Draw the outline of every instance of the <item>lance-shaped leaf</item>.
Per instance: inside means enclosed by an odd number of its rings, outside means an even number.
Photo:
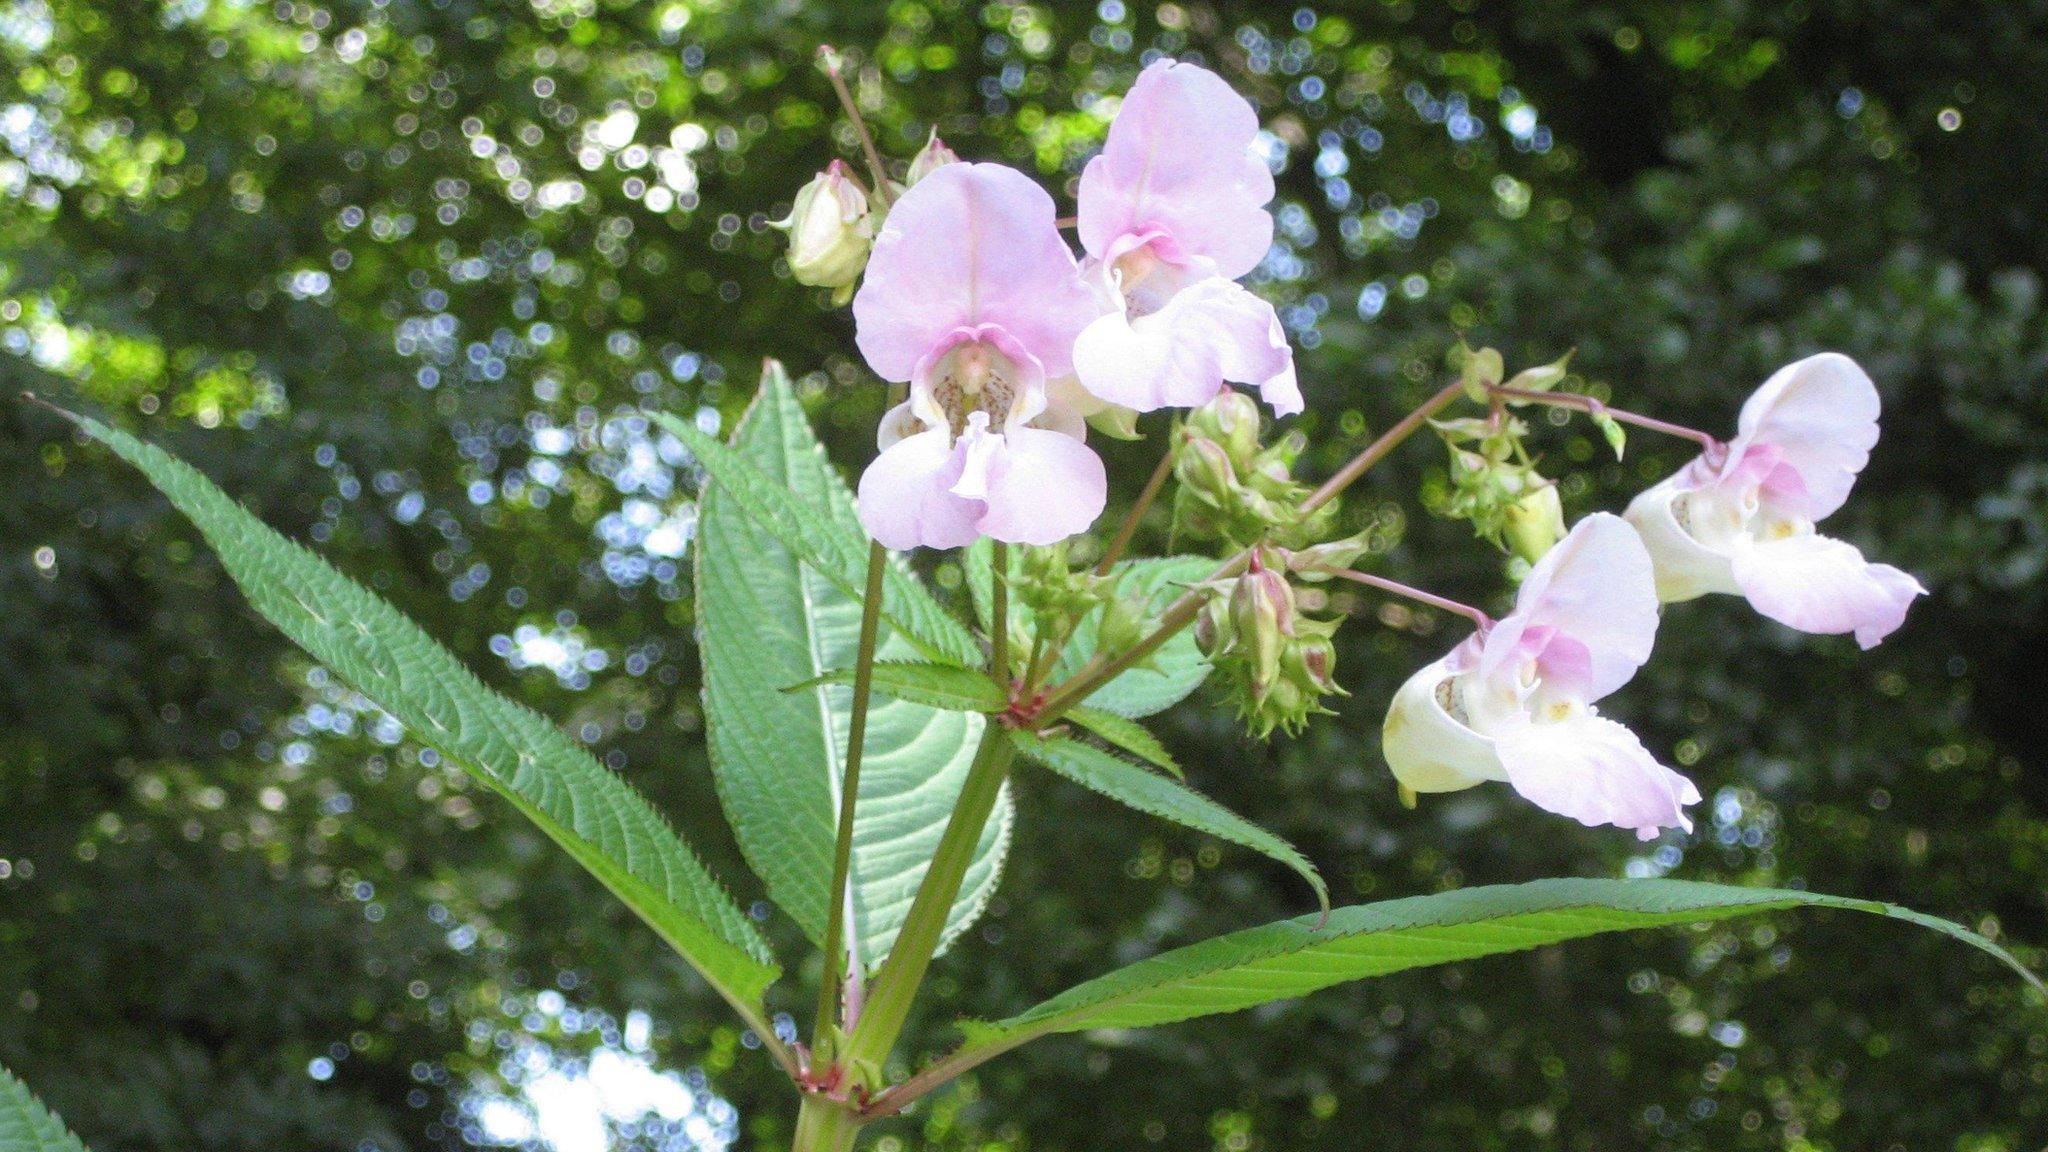
[[[86,1146],[16,1078],[6,1068],[0,1068],[0,1152],[87,1152]]]
[[[1009,702],[1000,688],[984,672],[948,665],[917,661],[878,661],[871,668],[872,690],[896,698],[946,710],[991,713],[1005,710]],[[787,688],[784,692],[801,692],[827,685],[851,686],[856,680],[856,668],[841,668]]]
[[[1013,738],[1020,751],[1063,777],[1127,806],[1192,829],[1257,851],[1297,872],[1312,888],[1325,910],[1329,905],[1327,886],[1313,866],[1290,843],[1181,784],[1103,750],[1069,738],[1018,731]]]
[[[1110,743],[1169,773],[1180,780],[1185,778],[1184,772],[1166,748],[1153,733],[1134,720],[1087,706],[1076,706],[1065,712],[1065,719]]]
[[[856,660],[861,611],[859,600],[785,542],[785,534],[756,519],[757,505],[735,498],[730,467],[714,473],[701,500],[695,576],[711,755],[720,798],[740,846],[776,901],[815,942],[825,934],[852,693],[849,686],[819,679],[850,671]],[[937,709],[878,690],[871,698],[851,867],[850,939],[870,967],[885,957],[928,866],[979,743],[985,720],[971,711]],[[718,446],[749,475],[803,507],[826,552],[858,551],[863,586],[868,545],[850,494],[813,436],[785,374],[772,363],[730,449]],[[977,918],[997,886],[1013,812],[1006,794],[989,822],[947,925],[947,939]],[[903,614],[891,613],[879,630],[882,665],[894,669],[921,655],[890,622]],[[944,613],[893,561],[889,570],[934,612]],[[814,681],[797,693],[784,688]]]
[[[856,523],[851,533],[830,510],[816,504],[817,492],[799,492],[781,484],[778,474],[765,468],[767,457],[738,445],[728,446],[676,414],[650,413],[664,429],[679,438],[731,501],[757,527],[793,557],[856,602],[864,591],[869,539]],[[980,662],[984,657],[974,637],[901,566],[892,564],[886,574],[883,617],[926,656],[962,665]],[[764,396],[768,380],[782,379],[787,392],[786,373],[772,361],[764,370]],[[806,425],[801,438],[815,445]]]
[[[298,544],[267,527],[190,466],[151,445],[88,418],[72,417],[86,432],[135,466],[196,525],[256,609],[305,651],[404,724],[413,738],[427,744],[505,797],[651,925],[765,1036],[759,999],[779,971],[752,922],[648,801],[545,718],[493,691],[399,611]]]
[[[1007,1021],[964,1024],[970,1044],[947,1063],[972,1064],[1035,1037],[1053,1033],[1157,1025],[1289,999],[1343,982],[1500,953],[1519,951],[1610,931],[1690,924],[1797,907],[1844,908],[1904,920],[1969,944],[2000,959],[2040,990],[2041,982],[1999,945],[1956,924],[1891,905],[1799,891],[1749,888],[1671,880],[1565,879],[1476,888],[1339,909],[1323,920],[1309,916],[1253,928],[1173,950],[1082,984]]]
[[[1098,710],[1133,719],[1156,714],[1184,700],[1208,675],[1212,667],[1197,646],[1191,629],[1186,629],[1167,641],[1143,663],[1120,674],[1090,696],[1087,703]],[[1129,560],[1118,563],[1113,570],[1119,594],[1146,598],[1149,624],[1189,587],[1209,578],[1219,562],[1194,555]],[[988,625],[992,582],[992,551],[985,539],[962,551],[961,564],[981,622]],[[1082,621],[1055,666],[1054,680],[1063,679],[1078,670],[1098,649],[1099,610]],[[1017,569],[1022,562],[1013,548],[1012,568]]]

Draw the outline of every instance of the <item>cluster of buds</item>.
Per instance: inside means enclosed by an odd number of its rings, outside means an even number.
[[[1329,503],[1306,513],[1301,508],[1311,490],[1293,478],[1292,467],[1305,446],[1305,438],[1295,432],[1262,449],[1260,442],[1261,420],[1256,402],[1242,393],[1227,391],[1191,413],[1175,433],[1175,475],[1178,482],[1174,508],[1175,532],[1219,540],[1239,549],[1263,541],[1286,547],[1303,545],[1326,533],[1334,521],[1335,507]]]
[[[1011,578],[1012,590],[1027,613],[1012,615],[1011,650],[1020,654],[1030,647],[1033,636],[1023,630],[1025,621],[1080,621],[1100,607],[1095,646],[1099,651],[1120,652],[1136,646],[1153,622],[1148,617],[1147,597],[1123,592],[1123,574],[1102,575],[1086,564],[1076,568],[1071,562],[1067,542],[1021,550]]]
[[[772,224],[789,235],[788,261],[792,276],[801,284],[833,289],[834,305],[845,305],[852,297],[886,213],[886,205],[931,172],[959,158],[933,131],[924,147],[911,161],[905,182],[887,181],[879,196],[870,192],[843,161],[835,160],[796,193],[789,216]]]
[[[1555,362],[1523,371],[1503,384],[1504,363],[1499,351],[1489,348],[1472,350],[1460,345],[1451,356],[1469,395],[1490,405],[1490,415],[1430,422],[1449,450],[1448,487],[1432,499],[1433,511],[1448,518],[1470,521],[1477,535],[1533,565],[1567,533],[1556,482],[1542,475],[1522,443],[1529,426],[1506,410],[1514,395],[1546,393],[1566,378],[1569,353]]]
[[[1321,699],[1330,694],[1345,695],[1334,679],[1335,653],[1333,637],[1341,621],[1312,619],[1301,612],[1284,567],[1274,562],[1281,558],[1261,550],[1255,553],[1245,574],[1206,585],[1213,594],[1195,625],[1197,641],[1239,704],[1241,717],[1260,739],[1278,728],[1290,734],[1298,734],[1312,714],[1329,714]]]

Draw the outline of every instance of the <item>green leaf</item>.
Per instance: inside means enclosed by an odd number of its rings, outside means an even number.
[[[1197,647],[1192,629],[1184,629],[1161,646],[1147,661],[1122,673],[1091,695],[1085,703],[1099,710],[1134,719],[1159,713],[1188,697],[1210,673],[1210,664]],[[1190,586],[1207,579],[1217,569],[1218,561],[1192,555],[1122,561],[1112,572],[1122,577],[1117,587],[1122,594],[1147,596],[1149,625]],[[1056,664],[1056,678],[1064,678],[1076,671],[1095,653],[1100,612],[1083,621]]]
[[[784,543],[784,534],[754,518],[758,507],[738,498],[727,467],[705,487],[700,512],[695,581],[710,749],[720,799],[743,852],[776,901],[815,942],[822,943],[827,921],[838,808],[852,698],[851,688],[827,682],[792,693],[782,689],[850,668],[856,661],[861,610],[859,599]],[[933,708],[878,693],[870,702],[851,875],[853,914],[848,936],[870,967],[886,956],[943,832],[984,729],[981,715]],[[738,423],[728,455],[745,478],[767,485],[803,509],[826,552],[859,554],[863,587],[868,546],[847,487],[822,453],[784,372],[771,363],[751,409]],[[994,892],[1007,849],[1012,810],[1007,794],[999,800],[947,924],[947,939],[974,922]],[[896,665],[923,654],[885,619],[878,635],[883,664]],[[931,612],[944,613],[893,561],[890,569]]]
[[[17,1079],[6,1068],[0,1068],[0,1152],[87,1152],[86,1146]]]
[[[1013,736],[1019,750],[1063,777],[1130,807],[1183,826],[1257,851],[1295,871],[1310,884],[1324,910],[1329,908],[1328,888],[1314,867],[1292,845],[1184,785],[1129,762],[1113,754],[1069,738],[1018,731]]]
[[[1185,774],[1170,753],[1154,734],[1135,721],[1091,707],[1078,706],[1068,710],[1064,718],[1106,741],[1168,772],[1178,779],[1184,779]]]
[[[1789,890],[1757,889],[1671,880],[1557,879],[1524,884],[1481,887],[1339,909],[1321,921],[1313,915],[1254,928],[1173,950],[1082,984],[1007,1021],[964,1025],[971,1048],[953,1059],[970,1064],[1038,1036],[1105,1028],[1141,1028],[1298,997],[1346,981],[1537,947],[1611,931],[1690,924],[1797,907],[1845,908],[1905,920],[1972,945],[2009,965],[2039,991],[2042,982],[1997,944],[1958,925],[1887,904]]]
[[[1626,430],[1620,422],[1608,414],[1596,412],[1591,414],[1591,418],[1601,432],[1608,445],[1618,461],[1623,458],[1626,442]]]
[[[847,523],[817,506],[814,501],[776,482],[773,474],[763,470],[761,456],[729,447],[675,414],[655,412],[649,415],[684,444],[735,505],[788,552],[856,602],[864,592],[869,541],[856,518]],[[930,658],[963,665],[982,662],[984,654],[973,636],[901,565],[891,564],[885,578],[883,617]],[[772,361],[764,373],[765,380],[786,377]],[[806,426],[802,439],[815,443]]]
[[[872,669],[872,689],[893,697],[947,710],[989,713],[1003,712],[1008,706],[1008,700],[1000,688],[983,672],[950,665],[910,661],[876,661]],[[808,690],[824,685],[853,685],[855,678],[854,668],[840,668],[783,690],[787,693]]]
[[[318,556],[264,525],[189,465],[133,437],[88,418],[72,417],[86,432],[138,468],[197,527],[258,611],[319,662],[403,723],[413,738],[427,744],[504,796],[661,934],[758,1029],[766,1029],[759,1012],[761,994],[780,972],[752,922],[648,801],[542,716],[488,689],[466,667],[391,605],[335,570]]]

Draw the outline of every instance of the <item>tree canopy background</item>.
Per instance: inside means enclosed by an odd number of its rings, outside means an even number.
[[[1292,744],[1252,744],[1213,699],[1180,710],[1168,736],[1197,784],[1302,845],[1349,902],[1543,875],[1667,875],[1805,886],[1907,903],[2028,945],[2048,944],[2048,794],[2038,691],[2048,643],[2048,339],[2039,272],[2048,256],[2048,5],[1868,2],[1169,4],[776,3],[580,0],[0,0],[0,384],[93,408],[188,457],[264,517],[383,591],[497,686],[549,713],[657,800],[730,881],[745,875],[715,810],[697,703],[688,553],[697,476],[639,409],[735,416],[765,355],[789,363],[844,466],[869,453],[882,393],[852,353],[850,317],[789,280],[770,221],[850,136],[811,58],[821,42],[849,47],[885,149],[906,158],[934,124],[961,153],[1016,163],[1067,189],[1147,51],[1204,59],[1259,103],[1280,164],[1279,241],[1259,287],[1284,305],[1310,402],[1311,467],[1330,468],[1432,388],[1459,336],[1532,364],[1565,352],[1627,405],[1719,430],[1771,367],[1825,346],[1860,358],[1885,394],[1885,435],[1855,499],[1831,525],[1934,589],[1878,651],[1786,633],[1723,597],[1669,612],[1655,661],[1614,707],[1708,793],[1696,833],[1643,848],[1482,790],[1402,809],[1377,748],[1390,690],[1455,635],[1454,620],[1373,604],[1343,634],[1343,711]],[[11,400],[0,421],[0,1056],[100,1150],[584,1146],[546,1122],[595,1064],[667,1076],[671,1120],[621,1102],[607,1121],[618,1148],[773,1147],[791,1117],[776,1073],[660,943],[510,811],[419,750],[255,619],[191,531],[135,476]],[[1819,914],[1586,943],[1353,986],[1247,1016],[1028,1048],[882,1133],[897,1148],[2023,1149],[2048,1126],[2048,1029],[2011,980],[1962,949],[1882,923]],[[1007,880],[984,926],[940,964],[925,1041],[942,1042],[951,1012],[1003,1013],[1155,948],[1302,911],[1287,873],[1028,776]],[[1506,591],[1499,557],[1410,498],[1440,481],[1441,449],[1412,444],[1347,501],[1353,523],[1378,525],[1387,570],[1483,602]],[[1615,507],[1686,454],[1639,434],[1616,465],[1582,423],[1550,432],[1571,515]],[[1137,490],[1155,448],[1109,451],[1122,500]],[[762,903],[764,922],[793,955],[796,932]]]

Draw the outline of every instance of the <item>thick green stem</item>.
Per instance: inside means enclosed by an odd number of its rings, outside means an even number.
[[[951,817],[904,922],[875,981],[848,1046],[847,1064],[865,1060],[880,1065],[893,1049],[930,964],[986,824],[1000,794],[1014,750],[1007,728],[993,721],[988,724]]]
[[[991,673],[1006,689],[1011,683],[1009,647],[1009,618],[1008,603],[1009,581],[1009,552],[1007,543],[995,540],[992,547]]]
[[[803,1100],[792,1145],[792,1152],[852,1152],[864,1120],[840,1102],[820,1095],[807,1095]]]
[[[844,977],[857,962],[848,956],[846,919],[857,800],[871,690],[887,554],[881,543],[872,543],[870,551],[856,659],[847,748],[840,787],[834,865],[824,949],[824,973],[821,980],[814,1037],[821,1040],[836,1022]]]

